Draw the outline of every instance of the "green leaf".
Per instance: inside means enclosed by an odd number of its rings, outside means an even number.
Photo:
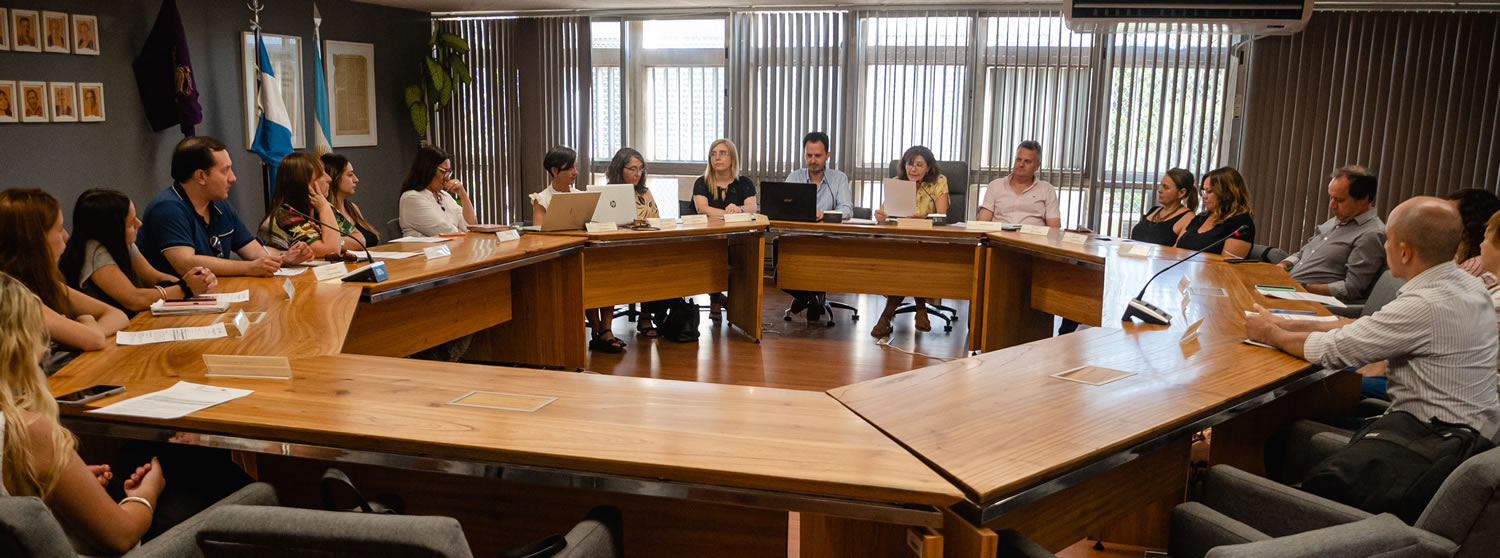
[[[424,136],[427,134],[428,114],[427,107],[420,105],[412,105],[410,108],[411,121],[418,134]]]
[[[427,58],[426,62],[429,80],[434,90],[439,92],[448,87],[449,78],[446,71],[435,61]]]
[[[438,36],[438,41],[440,45],[453,51],[454,53],[462,55],[469,51],[469,47],[466,40],[456,34],[444,32],[440,32]]]
[[[404,94],[405,101],[407,106],[422,105],[422,90],[420,86],[416,85],[411,85],[406,88]]]
[[[457,81],[467,84],[472,82],[472,76],[466,63],[460,58],[455,57],[451,60],[450,67],[450,72]]]

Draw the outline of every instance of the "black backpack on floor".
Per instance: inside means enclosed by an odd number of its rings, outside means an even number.
[[[658,327],[661,338],[680,343],[688,343],[697,342],[699,338],[700,311],[696,305],[684,299],[679,298],[665,301],[666,318],[660,321]]]
[[[1355,434],[1350,444],[1327,458],[1309,471],[1301,485],[1302,490],[1375,514],[1391,512],[1410,524],[1414,524],[1447,477],[1466,459],[1494,447],[1493,443],[1470,426],[1432,419],[1426,423],[1405,411],[1392,411],[1370,422]]]

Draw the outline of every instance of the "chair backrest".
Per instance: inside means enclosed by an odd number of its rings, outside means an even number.
[[[1370,292],[1361,312],[1361,316],[1367,316],[1372,314],[1395,298],[1399,289],[1404,285],[1406,280],[1394,277],[1388,268],[1379,277]]]
[[[967,220],[968,208],[967,196],[969,188],[969,171],[968,166],[965,162],[957,161],[937,161],[940,172],[946,179],[949,187],[949,207],[947,213],[950,224]],[[899,176],[901,171],[900,166],[902,162],[898,159],[890,162],[887,176]]]
[[[472,558],[467,540],[457,520],[445,517],[384,515],[380,514],[323,511],[280,507],[229,505],[213,508],[197,533],[198,546],[205,556],[230,558],[284,555],[307,556],[402,556],[436,558]]]
[[[1500,549],[1500,447],[1471,457],[1451,473],[1417,521],[1415,526],[1448,539],[1461,546],[1455,557],[1494,556],[1495,549]]]
[[[69,541],[61,527],[41,500],[35,497],[2,496],[0,500],[0,556],[21,556],[45,558],[76,558]]]
[[[388,220],[385,224],[384,230],[385,238],[387,242],[403,237],[399,217]]]
[[[624,555],[621,513],[618,509],[610,506],[601,506],[591,510],[587,518],[574,526],[565,536],[568,545],[552,558],[619,558]]]

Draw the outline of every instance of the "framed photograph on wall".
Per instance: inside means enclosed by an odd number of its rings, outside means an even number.
[[[305,148],[306,142],[303,101],[303,85],[301,55],[301,37],[261,33],[274,74],[280,82],[282,98],[291,122],[292,146],[297,149]],[[245,131],[245,148],[249,149],[253,141],[258,119],[256,108],[256,64],[257,48],[255,44],[255,33],[242,31],[242,73]]]
[[[52,122],[78,122],[78,113],[76,87],[73,82],[50,82],[49,87],[51,95]]]
[[[11,30],[13,39],[12,43],[12,50],[19,52],[41,52],[40,14],[36,11],[30,10],[10,9]]]
[[[15,123],[19,121],[19,106],[17,102],[17,85],[15,81],[0,81],[0,123]]]
[[[50,121],[49,98],[47,92],[47,84],[43,82],[19,81],[20,97],[17,101],[20,108],[21,121],[29,123]]]
[[[56,53],[71,53],[70,43],[69,22],[68,14],[60,12],[42,11],[43,28],[45,35],[45,51]]]
[[[0,8],[0,51],[7,51],[11,50],[11,42],[9,28],[9,15],[8,10],[4,8]]]
[[[78,88],[80,103],[80,122],[102,122],[106,120],[105,104],[102,83],[94,82],[79,82]]]
[[[75,14],[72,16],[72,37],[73,53],[83,55],[99,55],[99,36],[96,16]]]
[[[330,110],[331,146],[336,147],[363,146],[377,146],[377,128],[374,62],[374,45],[370,43],[331,41],[324,41],[324,60]]]

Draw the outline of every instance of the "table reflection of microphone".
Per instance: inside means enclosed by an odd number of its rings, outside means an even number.
[[[1191,259],[1202,252],[1219,245],[1231,238],[1237,237],[1250,226],[1243,224],[1230,234],[1196,251],[1192,254],[1159,271],[1150,278],[1145,284],[1138,295],[1128,303],[1126,311],[1122,317],[1122,321],[1129,321],[1132,317],[1137,318],[1146,323],[1157,325],[1170,325],[1171,315],[1165,311],[1143,300],[1143,297],[1152,281],[1165,272]]]

